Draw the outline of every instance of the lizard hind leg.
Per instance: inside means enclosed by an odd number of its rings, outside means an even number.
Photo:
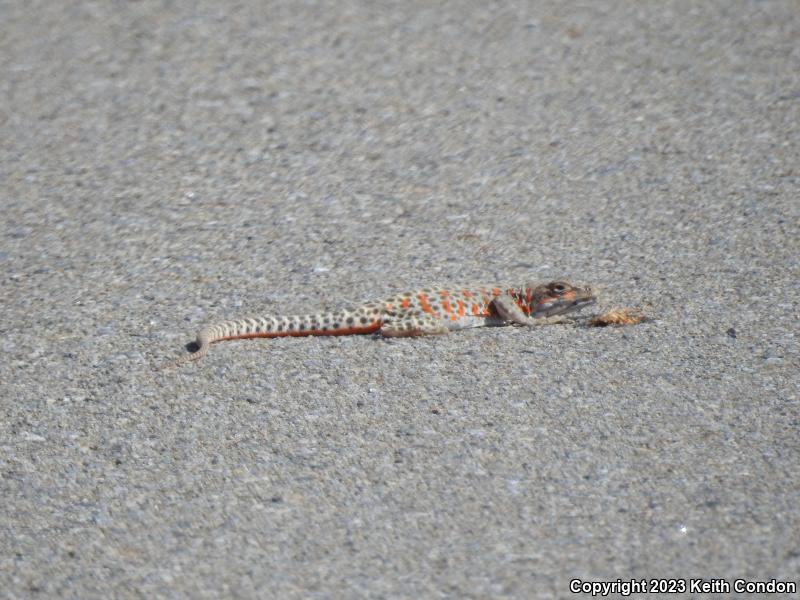
[[[384,337],[412,337],[443,334],[449,331],[444,322],[439,318],[430,314],[425,314],[418,316],[404,316],[400,317],[390,316],[384,318],[380,330],[380,334]]]

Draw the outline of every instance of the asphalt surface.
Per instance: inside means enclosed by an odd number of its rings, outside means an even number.
[[[798,581],[800,570],[800,327],[800,11],[795,1],[523,2],[70,2],[0,2],[0,383],[0,598],[567,598],[571,581],[689,578]],[[601,302],[584,315],[622,306],[645,309],[651,320],[623,328],[587,328],[583,321],[538,329],[478,329],[439,337],[387,341],[364,336],[225,342],[198,363],[163,371],[156,366],[183,353],[198,327],[220,319],[333,308],[428,284],[547,280],[557,276],[602,287]]]

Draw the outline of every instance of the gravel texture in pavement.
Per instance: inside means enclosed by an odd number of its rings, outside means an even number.
[[[797,581],[800,570],[800,14],[796,1],[403,1],[53,1],[0,2],[0,598],[521,598],[569,596],[569,582],[691,577]],[[429,338],[383,340],[368,336],[232,341],[216,344],[202,361],[167,371],[156,366],[183,353],[199,327],[221,319],[346,307],[398,291],[440,283],[513,283],[558,277],[601,287],[600,301],[584,317],[616,307],[642,308],[649,320],[627,327],[590,328],[583,321],[541,328],[478,329]]]

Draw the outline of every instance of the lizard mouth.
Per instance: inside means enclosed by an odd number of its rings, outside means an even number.
[[[585,307],[596,302],[596,297],[590,293],[586,295],[569,300],[562,298],[558,298],[551,301],[540,304],[531,316],[533,318],[547,317],[579,311]]]

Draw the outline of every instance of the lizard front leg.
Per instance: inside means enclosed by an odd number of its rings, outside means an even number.
[[[513,323],[528,326],[534,326],[556,324],[568,322],[566,318],[558,315],[549,317],[539,318],[532,318],[526,315],[517,304],[512,296],[507,294],[496,297],[492,300],[492,304],[500,318]]]

